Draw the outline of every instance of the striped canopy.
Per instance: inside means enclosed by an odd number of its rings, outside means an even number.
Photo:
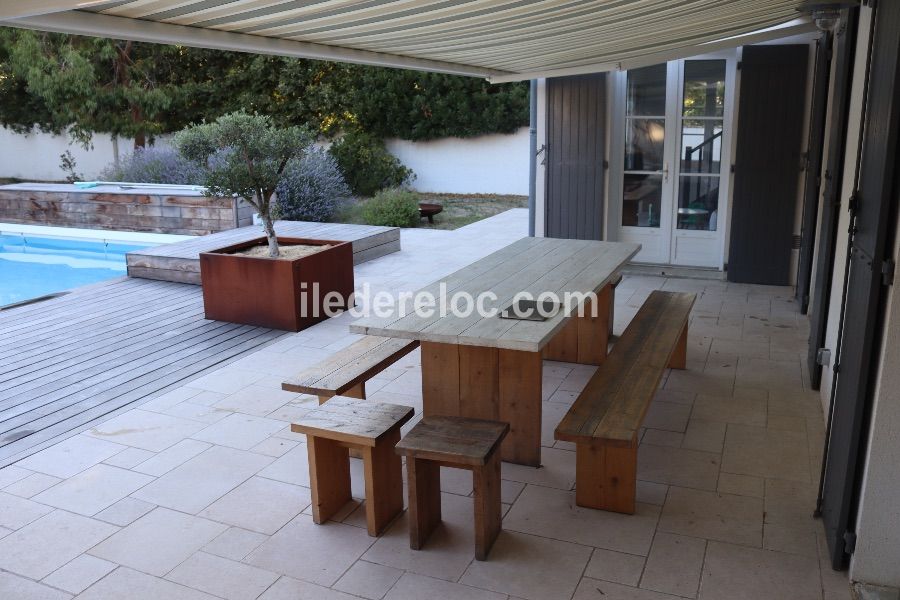
[[[108,35],[227,48],[226,40],[233,40],[234,50],[256,45],[273,53],[407,67],[517,80],[539,74],[578,72],[656,54],[689,49],[695,53],[697,46],[782,25],[797,19],[800,0],[319,0],[133,0],[104,1],[50,0],[31,2],[0,0],[0,18],[8,25],[94,35]],[[37,5],[34,9],[19,8],[18,19],[15,5]]]

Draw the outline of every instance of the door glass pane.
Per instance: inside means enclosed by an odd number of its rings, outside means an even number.
[[[665,115],[666,95],[666,86],[667,64],[662,64],[644,68],[629,70],[627,74],[626,116],[656,116],[661,117]]]
[[[624,185],[622,217],[622,225],[636,227],[659,227],[662,193],[662,175],[632,174],[625,173],[624,178]]]
[[[682,127],[682,137],[680,157],[681,163],[681,173],[720,173],[721,162],[723,123],[721,119],[684,119]]]
[[[684,62],[684,87],[683,116],[688,117],[722,117],[724,113],[726,60],[690,60]]]
[[[678,211],[677,228],[685,230],[695,230],[716,231],[718,216],[719,176],[683,176],[679,176],[678,196]]]
[[[665,119],[649,119],[627,118],[625,136],[625,171],[661,171],[663,167],[663,157],[665,133]]]

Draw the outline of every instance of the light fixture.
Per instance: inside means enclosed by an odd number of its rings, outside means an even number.
[[[805,0],[797,7],[798,12],[808,13],[819,30],[826,31],[834,31],[840,22],[841,18],[841,10],[859,5],[858,0]]]

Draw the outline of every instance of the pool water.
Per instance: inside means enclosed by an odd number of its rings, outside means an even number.
[[[126,271],[125,253],[148,246],[98,240],[76,240],[20,234],[0,234],[0,307],[18,302],[125,275]]]

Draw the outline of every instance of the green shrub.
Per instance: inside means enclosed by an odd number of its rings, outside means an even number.
[[[311,146],[300,159],[294,159],[285,170],[284,177],[277,187],[277,202],[280,218],[290,220],[325,222],[331,219],[340,201],[350,196],[350,191],[333,157],[323,150]]]
[[[413,172],[405,166],[385,148],[383,141],[369,134],[360,132],[349,132],[332,145],[330,152],[335,159],[353,193],[362,196],[371,196],[383,189],[401,186],[415,178]]]
[[[419,219],[418,203],[419,199],[418,195],[406,189],[394,188],[380,191],[364,204],[362,213],[364,222],[371,225],[398,227],[413,227],[418,223]]]

